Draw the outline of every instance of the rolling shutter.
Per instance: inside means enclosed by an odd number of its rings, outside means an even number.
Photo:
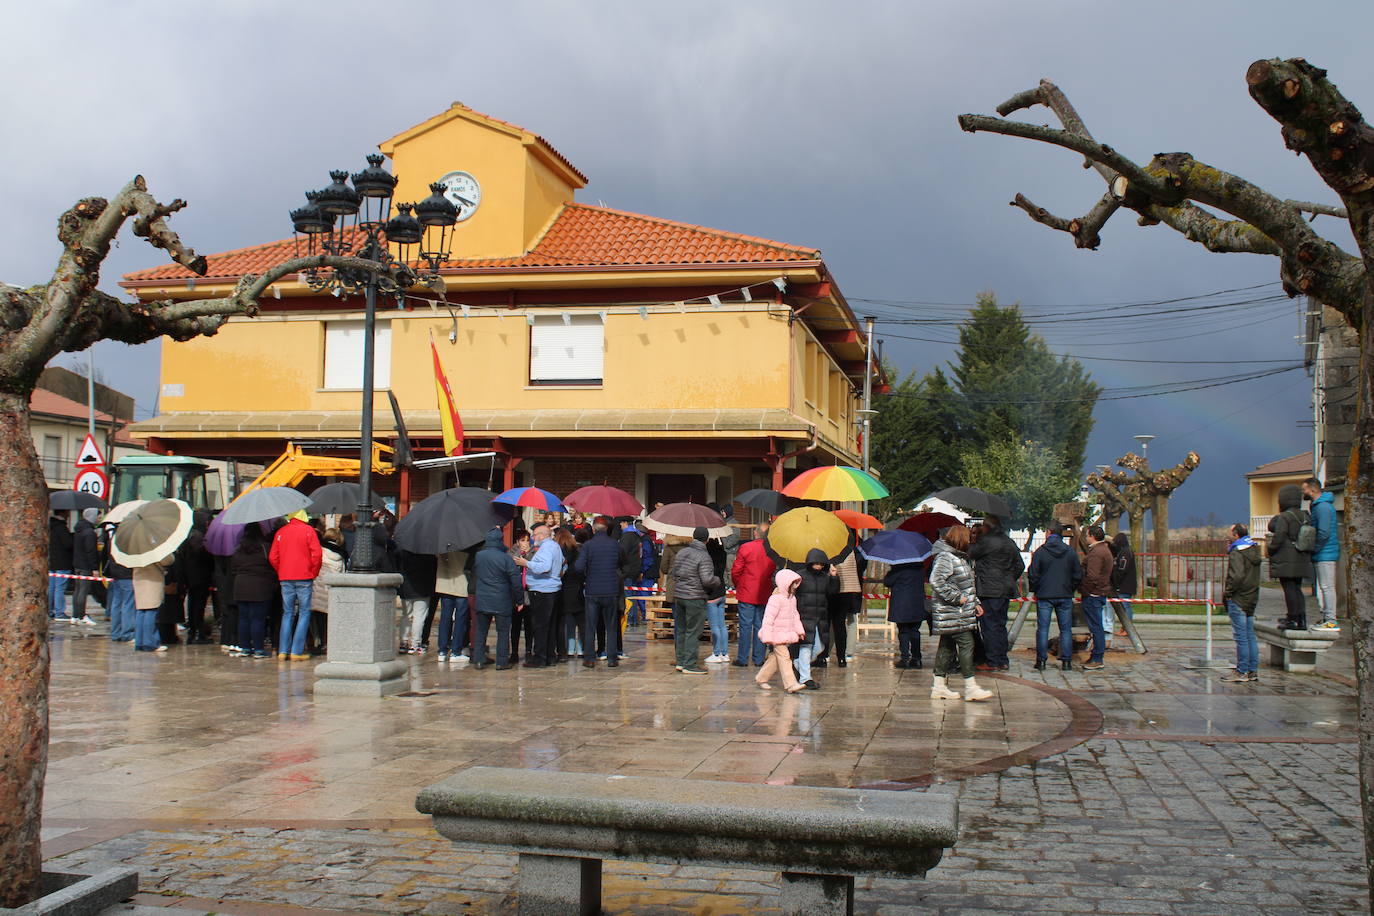
[[[324,389],[362,389],[362,381],[364,330],[364,321],[327,321],[325,329]],[[375,330],[374,389],[390,388],[391,345],[389,321],[377,321]]]
[[[599,315],[570,315],[566,321],[562,315],[549,316],[536,316],[530,327],[530,381],[531,385],[564,384],[600,385],[603,378],[604,356],[604,326]]]

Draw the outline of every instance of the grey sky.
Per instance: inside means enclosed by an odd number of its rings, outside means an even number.
[[[1361,0],[1338,3],[1341,21],[1274,2],[1206,2],[1151,16],[1127,4],[986,2],[400,3],[236,1],[213,5],[138,2],[30,4],[8,12],[0,119],[6,130],[7,219],[0,225],[0,278],[13,283],[42,282],[55,258],[54,219],[81,196],[111,194],[133,174],[143,173],[158,196],[191,201],[174,223],[186,241],[205,253],[285,237],[303,189],[324,185],[328,168],[356,167],[377,142],[457,101],[541,133],[591,178],[580,200],[820,247],[849,297],[969,303],[984,288],[1008,302],[1071,305],[1160,299],[1274,282],[1277,262],[1256,256],[1209,254],[1163,227],[1143,229],[1121,214],[1105,229],[1102,250],[1089,254],[1006,204],[1018,190],[1061,215],[1079,215],[1102,193],[1101,181],[1068,153],[1020,140],[958,131],[956,114],[985,111],[1044,76],[1059,82],[1100,139],[1143,161],[1156,151],[1184,150],[1292,198],[1332,200],[1308,166],[1283,149],[1277,126],[1248,98],[1242,76],[1254,58],[1304,56],[1327,69],[1350,98],[1374,113],[1374,78],[1367,47],[1374,6]],[[1299,373],[1182,395],[1100,403],[1088,463],[1109,463],[1130,446],[1133,432],[1157,433],[1156,465],[1198,449],[1204,464],[1180,493],[1172,518],[1245,513],[1244,470],[1308,448],[1306,376]],[[1290,303],[1222,313],[1231,320],[1141,328],[1046,327],[1054,350],[1091,356],[1189,360],[1299,359],[1297,305]],[[156,391],[156,349],[102,344],[96,356],[106,381],[135,395],[146,414]],[[1096,360],[1086,364],[1099,383],[1112,388],[1229,374],[1246,366],[1127,364]],[[951,349],[894,336],[949,336],[880,325],[890,360],[922,373]],[[160,254],[126,233],[107,265],[104,287],[112,291],[120,273],[164,262]],[[1321,220],[1327,235],[1350,246],[1338,222]],[[1130,341],[1205,332],[1185,340],[1134,344]]]

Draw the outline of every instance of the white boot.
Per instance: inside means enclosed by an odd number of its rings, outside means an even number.
[[[933,678],[933,684],[930,695],[932,699],[959,699],[959,694],[947,688],[946,677],[937,676]]]
[[[984,701],[992,697],[993,693],[978,686],[975,678],[970,677],[965,679],[964,692],[963,697],[965,701]]]

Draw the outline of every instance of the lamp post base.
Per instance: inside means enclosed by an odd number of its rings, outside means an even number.
[[[396,590],[403,577],[393,573],[344,573],[327,574],[322,581],[329,589],[328,660],[315,667],[315,695],[356,696],[384,696],[404,692],[409,686],[409,666],[396,658]]]

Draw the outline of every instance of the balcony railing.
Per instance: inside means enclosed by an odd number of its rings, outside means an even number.
[[[70,485],[74,478],[75,469],[71,461],[63,459],[50,457],[40,457],[40,463],[47,483],[51,486]]]

